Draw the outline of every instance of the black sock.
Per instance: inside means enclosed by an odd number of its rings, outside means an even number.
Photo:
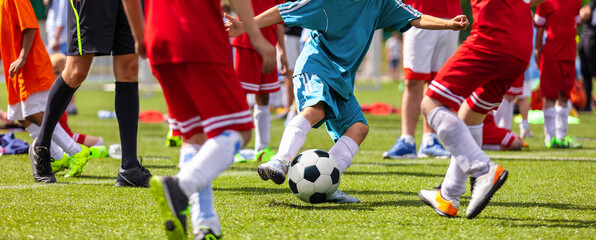
[[[56,79],[49,91],[49,95],[43,120],[41,127],[41,131],[36,145],[39,146],[44,146],[49,149],[51,143],[51,139],[55,128],[59,120],[63,114],[67,107],[70,102],[73,95],[78,88],[72,88],[65,83],[63,79],[61,73]]]
[[[131,169],[140,166],[137,159],[137,137],[139,113],[139,105],[138,82],[116,82],[115,93],[115,110],[118,122],[122,149],[122,169]]]

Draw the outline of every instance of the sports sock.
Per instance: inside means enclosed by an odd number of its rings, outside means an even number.
[[[180,147],[179,154],[179,168],[182,169],[185,165],[187,163],[193,158],[200,149],[202,145],[194,144],[184,144]]]
[[[556,111],[554,107],[548,107],[550,108],[545,108],[543,109],[544,119],[544,124],[545,142],[546,144],[550,144],[551,138],[555,137],[556,135]]]
[[[462,171],[454,157],[451,157],[450,163],[440,189],[442,196],[447,200],[459,199],[459,197],[465,193],[466,182],[467,180],[468,174],[466,174]]]
[[[424,146],[429,146],[433,145],[434,141],[434,140],[436,137],[436,133],[424,133],[422,137],[421,147]]]
[[[187,163],[186,167],[181,169],[176,176],[179,178],[179,184],[181,188],[187,196],[191,196],[192,194],[201,190],[205,187],[222,172],[230,166],[233,162],[234,155],[238,152],[243,145],[243,141],[242,137],[238,132],[231,130],[226,130],[219,135],[209,139],[205,142],[198,153],[193,157],[191,161]]]
[[[117,118],[119,129],[122,151],[122,169],[129,169],[141,166],[140,165],[137,159],[137,137],[139,113],[139,105],[138,82],[115,82],[115,111]]]
[[[53,142],[55,143],[68,154],[71,156],[78,153],[82,150],[81,146],[70,137],[62,127],[58,124],[55,129],[53,134],[52,137]]]
[[[255,152],[265,149],[268,145],[270,141],[271,115],[269,111],[269,105],[254,105],[254,111],[253,115],[255,127]]]
[[[283,161],[287,164],[294,158],[306,140],[306,136],[308,132],[311,128],[311,124],[309,123],[307,119],[300,115],[296,115],[288,124],[284,130],[277,154],[272,159],[278,159]]]
[[[401,134],[400,139],[403,139],[405,143],[407,143],[411,145],[414,145],[415,144],[415,140],[413,136],[407,135],[402,135]]]
[[[566,134],[568,129],[568,125],[569,107],[567,107],[557,106],[559,105],[555,106],[556,115],[555,119],[556,131],[555,129],[557,139],[562,141],[566,136]]]
[[[515,104],[514,101],[508,101],[507,99],[503,99],[499,107],[494,113],[494,118],[495,122],[498,127],[507,129],[511,129],[511,127],[513,116],[513,112]]]
[[[430,111],[427,117],[427,120],[429,124],[436,132],[439,139],[455,159],[458,165],[464,173],[472,175],[476,177],[488,172],[489,168],[488,163],[490,160],[477,144],[464,122],[448,109],[444,107],[437,107]]]
[[[526,120],[522,120],[519,124],[520,132],[522,132],[522,129],[526,131],[529,131],[530,129],[530,125],[528,121]]]
[[[476,125],[469,125],[467,126],[472,136],[480,148],[482,146],[483,138],[483,123]]]
[[[73,95],[78,88],[72,88],[65,83],[63,79],[61,73],[56,79],[49,91],[48,100],[46,104],[46,109],[44,113],[43,121],[41,127],[41,131],[38,138],[38,141],[36,142],[37,146],[42,146],[49,147],[51,143],[54,130],[59,120],[70,102]]]
[[[338,140],[330,150],[329,154],[335,158],[338,164],[340,173],[341,174],[351,165],[353,158],[357,152],[359,148],[358,144],[349,137],[344,135]]]
[[[58,145],[53,142],[52,142],[50,146],[50,154],[53,159],[60,159],[64,156],[64,152]],[[31,123],[26,129],[32,139],[34,139],[38,137],[40,133],[41,129],[37,124]]]
[[[100,136],[98,140],[93,146],[103,146],[104,144],[104,139]]]

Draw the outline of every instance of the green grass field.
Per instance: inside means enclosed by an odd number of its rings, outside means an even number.
[[[381,154],[392,146],[399,133],[400,116],[367,116],[371,129],[370,134],[341,180],[340,189],[360,199],[363,203],[348,205],[323,204],[315,205],[307,204],[294,197],[287,184],[279,185],[261,181],[256,172],[257,163],[237,163],[213,182],[217,209],[222,222],[225,239],[502,239],[596,239],[596,115],[581,115],[581,125],[570,125],[569,133],[585,146],[583,150],[547,150],[544,146],[542,125],[532,125],[536,137],[528,140],[531,148],[516,152],[487,152],[491,157],[511,172],[508,181],[493,198],[490,205],[475,219],[456,218],[450,219],[442,218],[418,199],[418,190],[436,186],[441,182],[448,165],[448,160],[427,159],[405,160],[383,160]],[[0,174],[0,239],[164,239],[165,235],[154,203],[148,189],[113,187],[120,160],[105,158],[90,160],[81,178],[67,179],[58,174],[56,184],[35,183],[31,176],[31,165],[27,155],[2,155],[0,159],[2,170]],[[88,83],[77,92],[78,115],[70,117],[71,128],[78,132],[103,136],[108,145],[119,142],[116,119],[98,119],[96,114],[99,109],[113,110],[113,92],[100,91],[100,85]],[[155,175],[171,175],[177,172],[177,149],[164,146],[167,124],[140,124],[138,140],[140,156],[144,156],[144,165]],[[396,83],[384,84],[381,91],[358,91],[357,95],[361,103],[385,101],[398,106],[401,97]],[[333,143],[322,128],[310,132],[303,150],[314,148],[329,150]],[[159,91],[151,97],[143,97],[141,103],[141,110],[155,109],[165,112],[166,107]],[[273,121],[271,136],[272,147],[277,149],[283,128],[283,121]],[[463,216],[469,201],[469,185],[468,192],[463,196],[459,216]],[[5,85],[1,84],[0,106],[6,106]],[[17,137],[31,142],[29,136],[24,133],[17,133]]]

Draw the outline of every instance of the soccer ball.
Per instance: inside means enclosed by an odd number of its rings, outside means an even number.
[[[322,150],[311,149],[304,152],[295,157],[291,163],[289,170],[289,177],[288,181],[291,191],[301,200],[310,203],[321,203],[328,199],[338,188],[340,180],[340,174],[336,160],[328,153]]]

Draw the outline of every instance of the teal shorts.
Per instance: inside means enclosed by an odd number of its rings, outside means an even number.
[[[294,93],[296,97],[298,111],[300,112],[307,107],[313,106],[320,102],[325,102],[325,116],[323,120],[315,124],[314,128],[318,128],[325,122],[326,128],[331,138],[336,141],[345,134],[349,127],[358,122],[368,125],[361,108],[355,96],[351,94],[348,99],[344,98],[331,88],[318,76],[314,74],[310,75],[305,73],[293,76],[294,89]]]

